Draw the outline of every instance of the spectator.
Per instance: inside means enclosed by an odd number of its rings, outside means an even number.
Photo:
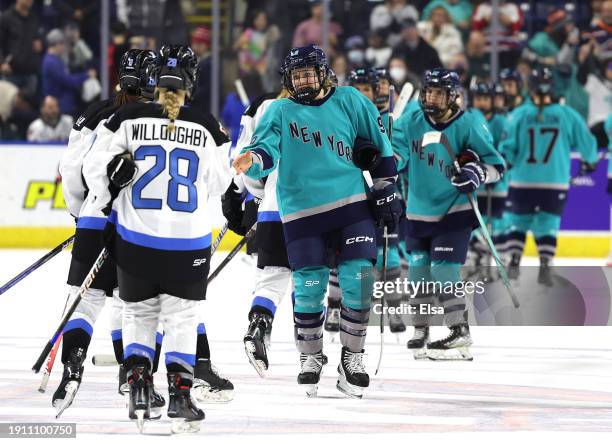
[[[88,65],[93,58],[93,54],[90,48],[80,36],[80,30],[76,23],[70,22],[65,26],[64,31],[68,49],[67,54],[67,60],[70,71],[71,72],[83,71]]]
[[[499,21],[501,31],[498,36],[498,45],[500,65],[503,68],[510,67],[514,67],[519,56],[519,33],[524,21],[523,16],[518,5],[505,0],[500,0]],[[472,30],[483,32],[486,39],[486,52],[490,54],[491,48],[491,25],[493,9],[490,1],[485,1],[476,7],[472,20]]]
[[[371,65],[377,67],[382,67],[387,66],[392,54],[392,48],[387,44],[381,31],[373,31],[369,33],[368,41],[369,45],[365,53],[366,62]]]
[[[35,97],[37,90],[38,77],[43,46],[38,18],[32,10],[33,0],[16,0],[15,6],[4,12],[0,18],[0,74],[7,80],[15,84],[28,96]]]
[[[469,71],[469,77],[476,77],[480,79],[486,79],[490,77],[490,54],[487,53],[486,42],[485,36],[479,31],[472,31],[466,46],[466,54],[468,59]]]
[[[570,16],[563,9],[558,9],[551,12],[547,18],[547,24],[545,31],[536,33],[529,41],[523,52],[523,57],[532,63],[536,62],[542,64],[550,65],[565,64],[570,64],[574,62],[577,44],[579,43],[579,34]]]
[[[435,48],[444,66],[448,65],[455,55],[463,51],[463,45],[460,33],[450,20],[448,12],[445,8],[440,6],[433,9],[427,21],[419,22],[417,26],[419,33],[429,44]]]
[[[120,65],[120,61],[124,53],[129,49],[127,29],[125,25],[121,22],[116,22],[111,25],[111,43],[108,49],[109,71],[108,73],[109,77],[109,86],[111,90],[108,92],[114,91],[118,83],[118,69]]]
[[[99,35],[100,23],[100,1],[80,0],[52,0],[52,5],[58,12],[63,21],[62,23],[73,22],[77,24],[80,34],[87,45],[94,52],[98,54],[100,49],[99,44],[100,39]]]
[[[345,43],[345,47],[347,59],[349,63],[350,70],[363,66],[365,59],[365,42],[363,38],[359,35],[355,35],[348,38]]]
[[[51,96],[48,96],[43,99],[40,110],[40,117],[30,124],[27,133],[27,140],[31,142],[48,142],[67,141],[69,137],[73,124],[73,118],[65,114],[61,114],[59,105],[57,99]]]
[[[412,83],[416,91],[420,88],[420,78],[414,72],[410,71],[404,58],[398,57],[392,57],[389,63],[389,74],[397,92],[400,92],[403,86],[407,82]]]
[[[279,32],[277,26],[268,26],[268,18],[265,12],[260,10],[255,12],[253,17],[252,24],[246,28],[234,44],[234,50],[238,52],[239,65],[241,74],[242,75],[255,71],[262,77],[266,74],[269,61],[270,46],[279,38]]]
[[[473,7],[468,0],[433,0],[423,9],[422,20],[428,20],[433,10],[439,7],[443,7],[448,13],[452,21],[461,31],[468,31],[471,25],[471,20],[473,9]]]
[[[338,86],[343,86],[347,84],[348,71],[348,63],[346,57],[341,53],[340,53],[330,59],[330,65],[331,69],[336,76],[337,80]]]
[[[87,72],[69,73],[68,68],[63,58],[66,54],[66,46],[64,34],[59,29],[53,29],[47,36],[48,50],[44,57],[42,67],[42,72],[43,94],[46,96],[50,95],[56,97],[59,102],[60,108],[67,114],[74,115],[77,111],[77,93],[80,92],[83,83],[90,77],[95,78],[96,74],[95,70],[91,69]]]
[[[199,26],[192,31],[191,40],[191,46],[198,59],[198,74],[197,83],[194,96],[192,102],[192,106],[196,107],[203,111],[216,114],[218,110],[211,110],[211,97],[210,93],[211,87],[212,59],[211,61],[210,48],[211,41],[210,30],[204,26]]]
[[[293,38],[293,47],[300,47],[312,44],[322,46],[323,42],[322,40],[323,32],[322,27],[323,11],[323,7],[320,0],[314,0],[311,6],[311,18],[303,21],[296,28]],[[330,21],[328,31],[329,49],[327,52],[329,56],[334,55],[337,46],[339,42],[339,37],[342,33],[342,29],[340,25],[334,21]]]
[[[402,25],[406,19],[413,19],[416,23],[419,19],[419,14],[416,8],[412,5],[408,5],[406,0],[385,0],[384,4],[376,6],[372,11],[370,18],[370,30],[375,31],[387,36],[387,43],[392,47],[398,44],[401,40],[401,35]]]
[[[607,0],[602,3],[599,18],[593,21],[592,25],[591,25],[589,38],[594,40],[598,47],[598,55],[602,60],[612,58],[612,41],[611,37],[612,29],[612,0]]]
[[[413,19],[408,19],[403,23],[402,30],[402,41],[393,49],[392,58],[403,58],[403,60],[410,63],[410,69],[419,79],[427,69],[443,66],[436,50],[422,38],[419,35],[416,23]]]
[[[12,83],[4,80],[0,80],[0,140],[12,140],[19,139],[18,134],[18,128],[11,120],[14,105],[19,91],[17,87]]]

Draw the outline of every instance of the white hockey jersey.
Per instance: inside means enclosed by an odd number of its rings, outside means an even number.
[[[182,107],[172,132],[168,130],[169,119],[162,114],[162,107],[155,103],[131,103],[122,107],[99,129],[91,154],[86,157],[83,172],[90,189],[83,216],[96,218],[107,213],[116,233],[112,251],[117,264],[136,275],[147,277],[153,276],[178,281],[191,281],[202,278],[201,267],[205,262],[211,243],[211,219],[208,208],[208,196],[224,194],[233,176],[227,160],[230,143],[218,122],[210,115],[204,115],[189,107]],[[107,175],[107,165],[116,156],[127,152],[136,162],[138,171],[132,183],[120,191],[114,200]]]

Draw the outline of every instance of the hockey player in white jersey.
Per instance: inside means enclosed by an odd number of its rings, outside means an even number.
[[[146,100],[143,96],[152,95],[154,87],[153,75],[156,63],[155,52],[132,49],[122,56],[119,72],[119,91],[114,98],[93,103],[77,120],[71,132],[68,146],[60,164],[64,197],[70,212],[77,220],[77,224],[71,262],[67,281],[72,297],[76,293],[96,259],[103,245],[102,230],[106,222],[106,217],[96,219],[82,214],[81,210],[88,190],[82,174],[83,161],[96,137],[97,128],[124,104]],[[121,364],[123,354],[121,336],[121,305],[117,295],[112,296],[118,284],[114,263],[110,258],[103,266],[74,312],[64,330],[61,361],[64,365],[63,377],[52,397],[52,404],[57,410],[57,417],[70,406],[81,383],[85,359],[95,324],[108,296],[113,297],[111,320],[111,333],[116,359]],[[156,394],[155,406],[164,406],[164,398]],[[120,368],[120,387],[125,374]],[[118,188],[114,188],[112,192],[117,193]]]
[[[244,235],[249,227],[244,227],[243,220],[242,202],[245,189],[259,200],[255,241],[257,252],[257,263],[255,283],[251,308],[249,312],[249,326],[244,337],[245,351],[250,362],[261,377],[265,377],[269,364],[267,354],[274,315],[285,294],[291,291],[292,282],[290,266],[288,261],[285,240],[279,214],[276,193],[277,173],[276,170],[263,180],[252,179],[245,176],[236,177],[233,183],[223,197],[222,205],[224,214],[228,221],[228,227],[239,234]],[[278,98],[287,97],[287,92],[284,90],[280,93],[271,93],[263,95],[253,102],[245,112],[241,120],[241,133],[234,152],[238,152],[249,144],[259,121],[273,101]]]
[[[205,413],[193,403],[190,392],[193,383],[198,317],[198,301],[205,298],[210,258],[211,224],[207,201],[209,195],[220,195],[227,189],[232,177],[227,161],[229,139],[213,116],[182,105],[192,93],[196,78],[197,59],[190,48],[181,46],[165,46],[159,52],[158,103],[138,103],[125,106],[108,120],[100,131],[96,144],[105,147],[86,159],[83,172],[90,189],[92,210],[110,214],[112,237],[108,245],[117,266],[120,298],[124,301],[123,329],[125,362],[130,390],[129,417],[137,420],[142,431],[143,422],[150,414],[151,372],[155,343],[156,328],[160,320],[164,326],[166,350],[165,358],[169,389],[168,417],[173,418],[172,432],[197,431]],[[137,172],[133,181],[123,189],[113,201],[106,172],[107,166],[117,154],[136,162]]]

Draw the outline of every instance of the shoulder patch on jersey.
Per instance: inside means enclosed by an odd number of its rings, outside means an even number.
[[[80,131],[84,126],[90,127],[92,126],[87,124],[93,119],[95,119],[98,114],[106,108],[113,105],[113,100],[109,99],[105,100],[102,100],[95,102],[88,107],[76,120],[73,125],[73,130]],[[96,120],[96,125],[100,121]]]

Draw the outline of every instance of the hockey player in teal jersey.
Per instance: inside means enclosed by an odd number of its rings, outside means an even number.
[[[552,94],[552,74],[549,68],[544,67],[533,71],[529,81],[529,92],[532,99],[513,111],[509,116],[501,147],[511,168],[511,178],[508,198],[511,203],[511,225],[507,244],[511,259],[509,276],[517,278],[527,231],[531,230],[537,244],[540,261],[539,284],[552,285],[550,266],[556,250],[557,236],[570,182],[570,148],[576,148],[583,158],[583,172],[592,172],[597,161],[596,140],[578,113],[569,107],[558,104]]]
[[[457,73],[444,69],[433,69],[425,73],[419,98],[420,108],[405,112],[394,124],[393,147],[407,163],[408,196],[407,203],[407,248],[409,252],[409,275],[411,280],[431,284],[410,299],[416,313],[413,317],[416,333],[407,346],[414,351],[416,358],[472,360],[469,348],[472,343],[469,331],[464,295],[460,291],[440,291],[440,287],[430,283],[442,283],[454,290],[460,285],[460,267],[465,260],[472,230],[478,225],[466,195],[475,191],[482,185],[498,181],[504,169],[504,161],[494,148],[491,135],[483,118],[461,111],[456,102],[460,85]],[[444,309],[444,322],[451,330],[448,337],[428,344],[431,315],[421,308],[433,303],[436,296]],[[448,139],[448,146],[441,143],[423,144],[425,136],[433,134]],[[462,172],[456,175],[453,164],[457,157],[470,159],[462,165]]]
[[[506,68],[500,71],[500,82],[505,94],[505,101],[506,109],[509,113],[521,105],[526,101],[522,91],[523,83],[521,75],[517,69],[510,68]]]
[[[337,388],[348,396],[361,397],[370,380],[363,362],[365,340],[372,294],[372,270],[376,257],[376,223],[387,226],[391,231],[397,224],[402,212],[395,185],[397,173],[390,143],[376,107],[353,87],[332,87],[325,53],[320,48],[312,46],[292,49],[282,64],[283,83],[291,95],[289,99],[280,99],[271,104],[256,129],[252,141],[233,162],[234,168],[252,178],[262,178],[278,167],[277,189],[279,209],[294,283],[294,315],[296,344],[300,354],[301,371],[297,382],[305,386],[309,396],[315,395],[322,368],[324,298],[329,276],[330,265],[337,266],[342,297],[340,328],[342,347]],[[370,140],[376,150],[356,150],[353,144],[357,137]],[[369,200],[367,186],[360,168],[369,169],[374,185]],[[333,265],[327,260],[332,256]]]
[[[498,252],[503,253],[503,249],[505,230],[503,215],[508,191],[508,181],[505,174],[498,182],[488,185],[478,190],[478,204],[487,224],[491,226],[491,235]],[[501,139],[505,122],[505,117],[494,110],[494,89],[485,82],[478,81],[469,88],[470,112],[481,113],[488,127],[492,137],[494,147],[499,150],[499,143]],[[483,265],[490,267],[491,263],[483,263],[482,259],[487,256],[490,260],[488,247],[478,229],[472,238],[469,255],[476,269]]]

